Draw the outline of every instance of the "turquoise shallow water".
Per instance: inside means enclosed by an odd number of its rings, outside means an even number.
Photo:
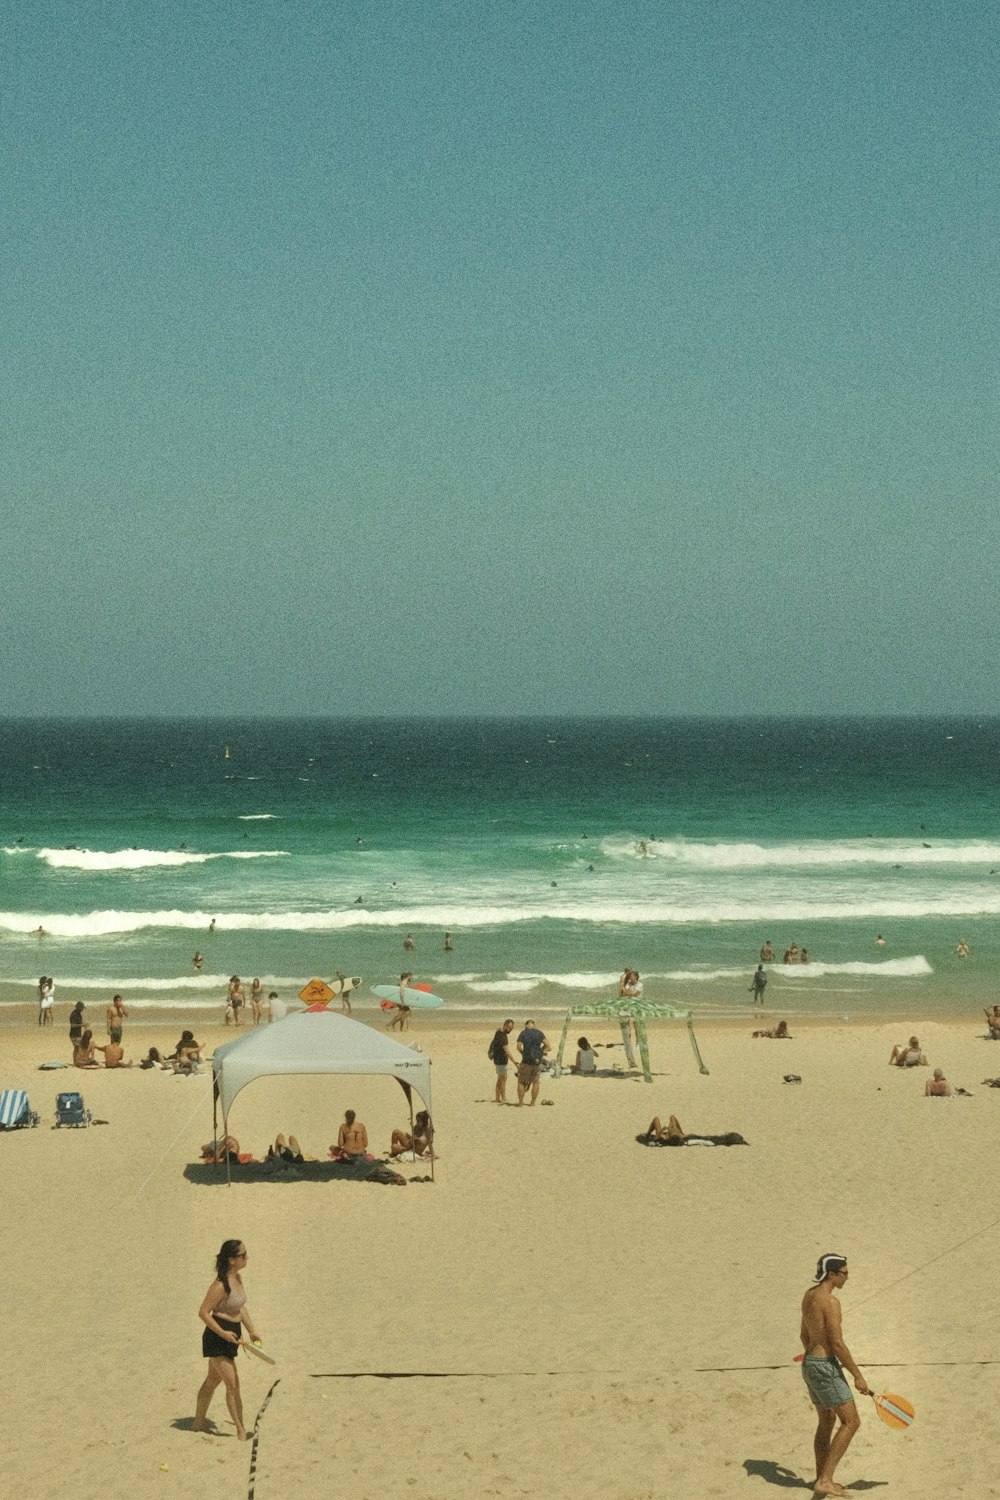
[[[793,941],[812,954],[812,964],[773,970],[768,1002],[790,1014],[971,1013],[994,998],[1000,906],[1000,720],[493,721],[5,722],[0,733],[0,1005],[31,998],[40,972],[54,975],[59,999],[78,993],[93,1001],[118,988],[149,1018],[178,1004],[216,1010],[231,972],[289,993],[310,977],[340,970],[382,983],[407,967],[433,982],[453,1010],[561,1009],[569,998],[606,994],[626,963],[641,970],[647,996],[689,1005],[703,1015],[742,1009],[758,948],[769,937],[779,954]],[[196,946],[206,957],[200,976],[190,966]],[[953,953],[959,937],[971,944],[966,961]]]

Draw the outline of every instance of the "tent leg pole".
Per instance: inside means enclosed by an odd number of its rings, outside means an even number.
[[[228,1147],[228,1117],[224,1114],[224,1146],[226,1166],[227,1187],[231,1187],[231,1172],[230,1153]]]
[[[637,1066],[629,1029],[630,1018],[620,1017],[619,1021],[622,1038],[627,1061],[629,1068],[634,1070]]]
[[[650,1063],[647,1033],[644,1019],[640,1016],[635,1021],[638,1044],[644,1080],[649,1084],[653,1081]]]
[[[687,1024],[691,1043],[694,1054],[699,1066],[700,1073],[704,1075],[708,1075],[709,1071],[704,1063],[699,1050],[693,1026],[693,1021],[689,1018]]]
[[[553,1067],[553,1076],[558,1078],[564,1070],[562,1064],[566,1039],[573,1013],[571,1008],[567,1014],[563,1027]]]

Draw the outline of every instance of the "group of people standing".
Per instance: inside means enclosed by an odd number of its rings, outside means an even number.
[[[488,1055],[494,1066],[496,1075],[495,1103],[505,1104],[509,1066],[514,1065],[516,1069],[518,1107],[524,1104],[526,1095],[530,1094],[529,1107],[536,1103],[540,1086],[540,1079],[546,1055],[550,1050],[549,1040],[532,1019],[527,1020],[515,1043],[518,1058],[510,1052],[510,1038],[516,1023],[509,1017],[495,1033],[488,1049]]]
[[[251,984],[249,998],[245,992],[240,976],[234,975],[229,980],[224,1021],[226,1025],[242,1026],[244,1011],[249,1007],[252,1026],[260,1025],[264,1020],[264,991],[259,977],[255,977]],[[267,996],[268,1020],[274,1020],[282,1018],[275,1014],[275,1004],[279,999],[277,992],[272,992]],[[282,1008],[281,1016],[287,1012]]]

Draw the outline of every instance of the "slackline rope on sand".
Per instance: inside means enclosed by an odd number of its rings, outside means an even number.
[[[248,1500],[254,1500],[259,1429],[260,1421],[268,1405],[275,1388],[280,1381],[280,1377],[272,1385],[266,1395],[257,1414],[252,1431],[252,1439],[248,1486]]]

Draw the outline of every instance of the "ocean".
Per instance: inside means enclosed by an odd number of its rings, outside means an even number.
[[[774,943],[766,1010],[783,1014],[860,1017],[978,1013],[996,998],[1000,896],[1000,719],[635,719],[480,720],[6,721],[0,725],[0,1007],[34,1000],[39,974],[55,977],[57,999],[102,1004],[117,989],[144,1022],[172,1019],[178,1007],[221,1014],[231,973],[292,997],[312,976],[362,975],[355,1008],[376,1005],[367,990],[408,970],[432,984],[452,1011],[494,1016],[551,1013],[613,993],[625,965],[640,970],[647,998],[687,1007],[700,1017],[749,1014],[749,983],[762,943]],[[810,952],[807,966],[779,962],[791,943]]]

